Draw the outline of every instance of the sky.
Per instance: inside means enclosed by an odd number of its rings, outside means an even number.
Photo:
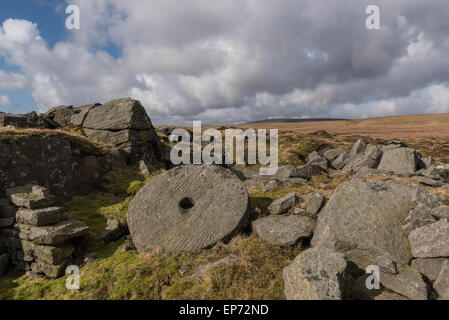
[[[57,105],[82,105],[130,96],[141,101],[155,124],[185,125],[196,119],[208,123],[238,123],[271,118],[360,118],[425,113],[449,113],[449,2],[445,0],[284,0],[273,1],[253,0],[30,0],[5,0],[0,2],[0,111],[14,113],[43,112]],[[74,4],[80,8],[80,30],[66,29],[66,7]],[[371,4],[380,8],[380,30],[368,30],[364,22],[368,17],[365,10]]]

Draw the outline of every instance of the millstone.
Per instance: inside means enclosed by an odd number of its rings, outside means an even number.
[[[243,183],[229,170],[219,166],[203,165],[187,165],[177,167],[161,174],[145,185],[136,195],[130,203],[127,217],[129,229],[134,243],[139,252],[145,252],[158,247],[170,252],[185,251],[195,251],[212,246],[220,241],[227,241],[245,226],[249,217],[249,199],[247,191]]]

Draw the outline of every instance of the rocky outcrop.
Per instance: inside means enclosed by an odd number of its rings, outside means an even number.
[[[188,165],[176,167],[159,175],[144,186],[130,202],[127,219],[128,225],[134,244],[139,252],[144,252],[159,246],[170,252],[185,251],[195,251],[210,247],[220,241],[226,241],[247,225],[249,217],[249,198],[246,188],[239,178],[229,170],[220,166],[210,165]]]
[[[68,198],[75,194],[85,194],[93,190],[105,173],[112,169],[121,167],[125,164],[121,155],[116,151],[109,148],[100,148],[83,138],[68,135],[61,133],[51,133],[45,134],[17,134],[17,136],[5,135],[0,136],[0,195],[5,194],[6,189],[34,182],[38,184],[47,186],[50,192],[57,197]]]
[[[79,121],[80,116],[75,117],[75,124],[82,129],[85,135],[89,138],[103,143],[110,144],[125,152],[128,164],[134,165],[142,161],[149,167],[153,169],[160,167],[158,162],[169,161],[168,149],[160,140],[144,108],[139,101],[129,98],[111,100],[103,105],[85,106],[83,120]]]
[[[343,294],[345,273],[347,268],[347,263],[343,254],[334,252],[332,250],[322,247],[318,247],[309,249],[298,255],[292,263],[284,269],[283,273],[284,285],[285,286],[284,293],[288,300],[341,300]]]
[[[55,202],[45,188],[35,185],[28,185],[7,190],[7,194],[17,207],[4,201],[0,207],[0,217],[10,217],[10,224],[0,228],[0,252],[6,252],[14,268],[28,271],[34,275],[42,275],[49,278],[56,278],[62,275],[67,265],[74,259],[80,248],[83,248],[88,235],[89,228],[83,223],[62,212],[62,207],[44,207]],[[39,201],[29,201],[37,198]]]
[[[279,214],[285,213],[287,212],[298,203],[299,199],[296,193],[291,193],[279,199],[272,202],[268,208],[269,212],[274,215]]]
[[[261,218],[253,222],[252,225],[253,231],[264,240],[273,245],[277,245],[283,247],[292,246],[302,239],[308,239],[312,236],[316,223],[314,219],[307,217],[290,215],[292,216],[270,216]]]
[[[318,222],[312,241],[312,246],[324,246],[336,251],[344,253],[350,261],[354,262],[362,269],[366,268],[376,256],[386,255],[401,264],[408,264],[412,256],[407,236],[402,228],[410,209],[414,207],[413,196],[413,189],[390,183],[385,183],[354,179],[340,185],[334,192],[332,196],[318,217]]]
[[[388,172],[392,172],[396,174],[412,174],[418,170],[419,156],[415,150],[408,148],[401,147],[393,149],[384,151],[382,158],[378,167],[378,169]]]
[[[409,238],[412,252],[414,257],[421,258],[449,257],[449,222],[445,219],[441,219],[441,220],[414,230],[409,234]]]

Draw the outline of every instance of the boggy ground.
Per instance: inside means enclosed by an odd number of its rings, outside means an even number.
[[[268,244],[253,234],[249,228],[226,244],[221,243],[210,249],[195,253],[170,254],[157,250],[145,255],[139,255],[133,250],[124,252],[123,247],[130,238],[124,238],[105,246],[101,240],[101,234],[106,224],[106,217],[113,216],[125,220],[128,206],[132,197],[151,177],[144,177],[135,170],[128,168],[109,173],[104,180],[101,190],[86,197],[78,197],[65,204],[65,211],[89,225],[94,245],[93,251],[97,254],[96,259],[85,264],[81,269],[80,291],[70,291],[65,288],[66,276],[56,280],[37,279],[11,273],[0,279],[0,295],[7,299],[285,299],[283,289],[282,270],[309,244],[301,243],[289,248],[281,248]],[[281,130],[279,140],[280,164],[302,165],[308,153],[330,147],[340,147],[348,150],[358,138],[341,135],[315,135],[286,130]],[[299,195],[318,190],[328,198],[330,191],[350,177],[349,173],[336,174],[332,170],[330,177],[325,175],[315,176],[311,181],[284,188],[280,187],[264,194],[257,188],[249,189],[252,219],[268,214],[267,207],[272,201],[294,191]],[[419,138],[403,139],[424,156],[432,155],[437,161],[449,163],[449,143],[443,138]],[[195,272],[198,266],[218,260],[232,254],[240,259],[240,263],[212,268],[203,280],[188,281],[182,279]],[[365,139],[371,143],[386,143],[381,139]],[[443,198],[448,200],[446,192],[436,189]],[[261,209],[258,214],[253,211],[256,207]],[[389,177],[379,177],[374,179],[389,179]],[[185,274],[181,274],[180,270],[186,270]]]

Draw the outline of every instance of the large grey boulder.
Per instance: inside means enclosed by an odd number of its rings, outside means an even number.
[[[409,239],[413,256],[419,258],[449,257],[449,224],[446,219],[442,219],[439,221],[414,230],[409,235]]]
[[[72,116],[72,124],[81,128],[87,137],[102,143],[113,145],[125,153],[129,164],[136,165],[142,161],[148,171],[152,171],[160,166],[159,162],[169,161],[169,148],[161,142],[145,109],[139,101],[129,98],[123,98],[110,101],[101,106],[100,104],[81,107],[83,108],[76,116]]]
[[[140,190],[130,203],[127,217],[128,225],[134,244],[139,252],[145,252],[157,247],[161,247],[169,252],[184,251],[195,251],[210,247],[222,240],[227,241],[248,223],[249,213],[249,198],[247,190],[241,180],[228,169],[213,165],[188,165],[174,168],[157,176]]]
[[[284,290],[285,295],[288,300],[341,300],[342,298],[344,279],[347,266],[346,260],[343,254],[334,252],[324,247],[315,247],[307,250],[298,255],[292,263],[283,270]]]
[[[304,239],[311,238],[314,229],[316,225],[316,223],[314,219],[307,217],[290,215],[292,216],[271,216],[265,217],[255,220],[252,224],[253,231],[260,237],[267,242],[271,244],[281,246],[283,247],[295,245],[299,240]]]
[[[416,172],[418,168],[419,156],[416,151],[410,148],[395,148],[397,149],[385,150],[379,164],[378,169],[383,171],[390,172],[403,175],[410,174]]]
[[[268,210],[270,213],[275,215],[278,214],[286,213],[287,212],[298,203],[299,199],[296,193],[290,193],[281,198],[276,200],[272,202],[268,208]]]
[[[318,221],[312,241],[312,246],[324,246],[336,251],[344,253],[348,260],[355,262],[360,268],[365,269],[373,259],[381,255],[386,255],[399,264],[408,264],[412,256],[407,236],[402,227],[410,210],[414,205],[412,199],[413,189],[392,183],[387,183],[354,179],[342,184],[335,189],[332,196],[318,216]]]

